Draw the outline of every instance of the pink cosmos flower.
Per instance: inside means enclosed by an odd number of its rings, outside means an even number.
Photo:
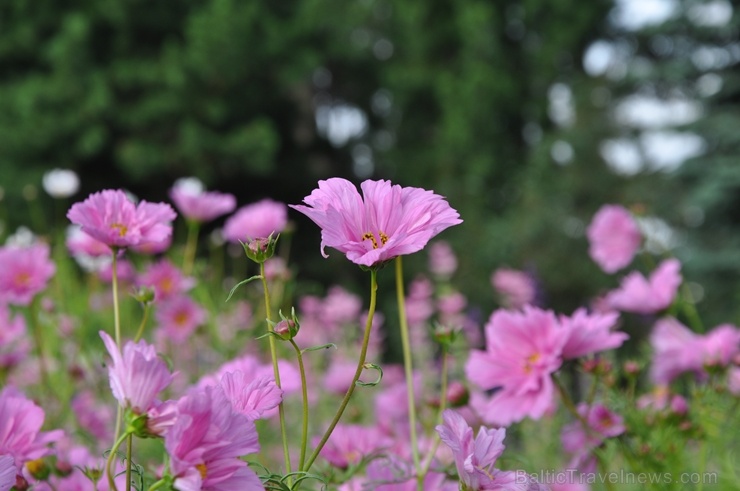
[[[82,255],[93,257],[99,257],[101,256],[110,257],[112,252],[109,246],[93,237],[82,230],[80,226],[71,224],[67,230],[66,245],[68,250],[73,256]]]
[[[163,336],[176,344],[180,344],[186,342],[199,326],[205,323],[207,317],[206,311],[186,295],[179,295],[162,304],[158,309],[155,315]]]
[[[333,465],[340,468],[346,468],[350,465],[357,464],[364,458],[383,449],[391,446],[393,440],[381,434],[375,427],[356,425],[338,424],[327,443],[319,454]]]
[[[624,267],[629,265],[640,246],[642,238],[638,225],[628,210],[618,205],[604,205],[594,216],[592,221],[587,230],[587,236],[590,243],[589,254],[594,261],[607,273],[613,273]]]
[[[701,338],[702,363],[706,367],[725,367],[732,364],[733,360],[740,352],[740,329],[730,324],[724,324],[714,328],[703,336]]]
[[[107,333],[100,331],[100,335],[112,359],[112,365],[108,368],[111,389],[114,396],[122,407],[131,409],[137,414],[145,414],[155,403],[155,399],[160,392],[171,383],[173,376],[166,364],[157,354],[155,348],[144,341],[136,343],[129,341],[124,345],[122,354],[111,337]]]
[[[457,258],[452,248],[448,242],[444,241],[436,241],[430,245],[429,252],[429,268],[433,275],[443,278],[448,278],[452,276],[457,269],[458,263]]]
[[[174,488],[179,491],[263,491],[264,487],[259,478],[240,457],[259,451],[258,435],[254,423],[244,415],[235,411],[221,389],[216,387],[206,387],[182,398],[177,405],[177,419],[174,424],[164,436],[165,446],[170,457],[170,470],[175,477]]]
[[[268,199],[264,199],[258,202],[240,208],[233,216],[229,217],[225,223],[223,231],[224,238],[231,242],[246,242],[250,239],[266,238],[273,234],[277,234],[283,231],[287,224],[287,206],[283,203]]]
[[[140,286],[152,287],[155,292],[155,300],[158,302],[163,302],[179,294],[184,293],[189,290],[196,284],[193,278],[184,276],[180,269],[175,266],[168,259],[163,259],[149,266],[145,272],[138,279],[137,284]]]
[[[49,445],[63,436],[63,432],[59,430],[48,432],[40,432],[45,416],[43,409],[12,387],[6,387],[0,394],[0,455],[12,455],[16,468],[20,468],[28,461],[43,457],[49,453]]]
[[[73,413],[80,427],[97,440],[103,442],[109,442],[113,437],[113,430],[111,423],[115,417],[109,405],[100,405],[91,391],[85,390],[74,396],[70,404]]]
[[[56,268],[49,256],[49,246],[42,243],[37,243],[27,247],[5,246],[0,248],[0,300],[15,305],[29,305],[34,296],[45,289],[50,278],[54,275]]]
[[[508,308],[517,309],[529,304],[533,304],[536,297],[536,288],[535,283],[531,276],[524,272],[512,269],[504,268],[500,268],[495,271],[491,277],[491,283],[494,289],[501,297],[503,305]]]
[[[0,455],[0,491],[9,491],[16,483],[17,470],[12,455]]]
[[[727,379],[727,383],[728,389],[730,393],[736,396],[740,396],[740,367],[731,367],[728,373]]]
[[[648,281],[638,272],[632,272],[622,280],[620,288],[609,293],[606,300],[611,307],[618,310],[643,314],[652,314],[663,310],[670,306],[676,295],[682,280],[680,272],[681,264],[677,259],[666,259],[652,273]]]
[[[366,470],[366,476],[356,477],[339,487],[339,491],[416,491],[418,484],[414,476],[414,472],[407,459],[403,459],[396,455],[388,455],[373,459],[368,464]],[[458,491],[459,485],[448,480],[444,474],[432,471],[427,473],[422,486],[423,490],[446,491]]]
[[[491,429],[481,426],[475,439],[472,429],[461,415],[452,410],[448,409],[443,412],[443,424],[436,427],[441,440],[450,448],[453,454],[459,478],[467,490],[475,491],[482,490],[528,490],[530,483],[522,481],[521,477],[516,471],[502,471],[494,467],[496,461],[502,454],[505,448],[503,442],[506,432],[505,428]]]
[[[572,455],[572,459],[568,467],[577,469],[583,472],[592,472],[595,468],[595,458],[592,451],[602,444],[606,438],[618,436],[626,430],[622,417],[610,410],[602,404],[597,403],[590,406],[581,402],[576,409],[587,424],[588,429],[584,428],[583,421],[575,421],[565,426],[561,436],[564,450]]]
[[[215,374],[206,375],[197,382],[196,387],[200,389],[210,386],[219,386],[224,375],[231,372],[243,372],[248,379],[255,380],[264,377],[268,377],[274,384],[274,377],[272,363],[264,363],[252,355],[247,354],[236,358],[222,365]],[[285,394],[294,393],[301,389],[300,373],[296,367],[288,361],[283,359],[279,359],[278,363],[281,381],[281,388]]]
[[[614,312],[602,314],[597,313],[589,314],[582,308],[575,311],[571,317],[561,316],[560,321],[562,328],[568,331],[568,338],[563,348],[562,354],[564,359],[575,358],[606,350],[618,348],[629,336],[625,333],[612,331],[620,314]]]
[[[193,177],[186,179],[178,179],[170,191],[170,197],[178,210],[186,219],[198,222],[209,222],[222,215],[232,212],[236,206],[236,199],[232,194],[216,192],[206,192],[201,182]]]
[[[12,367],[24,360],[30,350],[30,343],[26,335],[26,328],[25,321],[22,315],[11,316],[11,311],[5,303],[0,302],[0,370]]]
[[[551,376],[561,365],[563,348],[569,337],[569,330],[560,328],[554,313],[525,305],[523,312],[500,310],[495,311],[486,326],[486,351],[473,350],[465,368],[468,378],[484,390],[500,387],[488,404],[486,414],[481,415],[486,422],[504,426],[528,416],[536,420],[555,409],[555,388]]]
[[[319,182],[319,187],[303,200],[306,205],[289,205],[294,209],[306,215],[322,229],[321,252],[326,258],[325,247],[332,247],[345,254],[349,260],[362,266],[370,267],[375,266],[399,256],[414,253],[424,248],[430,239],[449,227],[461,223],[458,212],[451,208],[444,198],[430,191],[418,188],[393,185],[388,181],[365,180],[361,185],[362,197],[353,183],[341,178],[333,178]]]
[[[241,371],[227,372],[222,376],[220,385],[224,393],[236,411],[247,416],[249,420],[261,419],[264,413],[277,407],[282,401],[282,391],[275,383],[274,378],[266,376],[252,378]]]
[[[155,242],[161,242],[170,236],[172,232],[171,222],[176,218],[176,212],[167,204],[142,201],[136,206],[122,190],[105,190],[91,195],[84,201],[73,205],[67,214],[71,222],[81,226],[83,231],[103,243],[111,247],[123,248]]]

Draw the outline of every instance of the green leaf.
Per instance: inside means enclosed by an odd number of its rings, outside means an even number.
[[[306,352],[315,351],[332,348],[337,349],[337,346],[333,343],[328,343],[328,344],[302,349],[301,352],[302,354]]]
[[[236,284],[231,290],[226,300],[228,302],[229,300],[233,295],[236,290],[236,289],[245,284],[257,279],[262,279],[261,275],[255,275]]]
[[[363,386],[370,386],[370,387],[378,385],[382,379],[383,375],[383,369],[378,365],[370,363],[365,363],[363,367],[365,369],[372,369],[378,371],[378,379],[373,382],[364,382],[360,380],[356,381],[356,385]]]

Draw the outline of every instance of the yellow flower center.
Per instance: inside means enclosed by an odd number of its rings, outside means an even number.
[[[188,316],[186,312],[180,312],[175,315],[174,320],[175,324],[179,325],[177,326],[182,326],[186,324],[188,319]]]
[[[123,237],[126,235],[127,231],[127,226],[124,225],[119,223],[115,223],[111,225],[111,229],[115,229],[118,231],[119,237]]]
[[[201,463],[202,464],[197,464],[196,467],[200,474],[202,479],[205,480],[205,479],[207,475],[207,469],[205,464]]]
[[[532,371],[533,366],[538,362],[541,357],[540,353],[534,353],[526,358],[525,357],[525,361],[524,370],[525,374],[530,374]]]
[[[40,472],[44,467],[44,463],[42,459],[35,459],[37,460],[33,460],[26,462],[25,466],[31,474],[36,474]]]
[[[18,273],[15,277],[15,281],[16,285],[21,286],[28,286],[30,282],[31,276],[28,272],[23,271]]]
[[[377,238],[373,232],[367,232],[362,235],[363,240],[371,240],[373,247],[373,249],[377,249],[379,247]],[[378,231],[378,236],[380,239],[380,246],[385,245],[390,238],[382,231]]]

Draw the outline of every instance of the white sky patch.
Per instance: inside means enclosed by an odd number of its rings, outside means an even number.
[[[731,20],[733,13],[733,8],[729,1],[723,0],[714,0],[703,3],[698,3],[690,6],[687,12],[687,18],[697,26],[708,27],[720,27],[725,25]]]
[[[665,100],[654,97],[641,95],[633,95],[625,98],[616,106],[615,113],[616,121],[620,124],[637,128],[648,129],[664,128],[670,126],[681,125],[691,123],[699,119],[703,113],[701,104],[695,100],[676,98]]]
[[[611,15],[612,22],[617,26],[629,30],[638,30],[647,26],[660,24],[675,16],[678,10],[678,2],[675,0],[617,0],[617,4]]]
[[[649,163],[649,168],[654,170],[671,171],[676,169],[686,160],[700,155],[704,153],[706,146],[705,140],[695,133],[688,132],[670,131],[660,130],[662,131],[649,131],[643,132],[640,138],[644,153]]]
[[[640,149],[636,142],[631,139],[625,138],[618,138],[603,141],[600,146],[600,153],[609,167],[616,173],[620,175],[634,175],[641,171],[643,167],[643,162]]]
[[[317,129],[320,134],[325,137],[336,147],[340,147],[344,145],[352,139],[361,136],[367,131],[368,123],[366,114],[360,109],[355,106],[347,104],[329,105],[327,104],[318,106],[315,114]]]

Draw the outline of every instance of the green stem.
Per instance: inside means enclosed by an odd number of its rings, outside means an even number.
[[[126,491],[131,491],[131,466],[132,452],[133,434],[128,432],[127,444],[126,461]]]
[[[150,486],[148,491],[154,491],[161,488],[168,483],[163,479],[161,480],[156,482]]]
[[[304,466],[306,454],[308,438],[308,422],[309,418],[308,393],[306,375],[301,351],[295,341],[291,338],[290,342],[294,348],[297,357],[301,379],[302,391],[302,424],[301,445],[299,463],[298,469],[302,470]]]
[[[446,409],[448,380],[448,365],[447,346],[443,344],[442,347],[442,358],[440,400],[439,410],[437,420],[439,425],[443,423],[443,413]],[[434,442],[430,451],[424,461],[422,465],[421,471],[417,477],[417,482],[422,483],[429,470],[432,461],[441,442],[438,433],[435,432]]]
[[[147,302],[144,306],[144,310],[143,317],[134,339],[134,343],[138,343],[141,338],[142,338],[145,327],[148,320],[149,313],[151,304]]]
[[[704,333],[704,327],[695,305],[693,296],[688,285],[684,282],[681,287],[681,293],[684,298],[681,299],[681,304],[691,327],[695,332]]]
[[[42,383],[50,393],[54,392],[52,383],[49,377],[49,372],[44,344],[44,337],[38,315],[39,309],[38,298],[36,295],[32,300],[29,309],[29,319],[31,326],[32,333],[36,347],[39,360],[39,370]]]
[[[120,314],[118,296],[118,283],[117,272],[118,258],[117,260],[118,250],[114,246],[112,257],[112,289],[114,313],[114,334],[117,347],[120,349],[121,345],[120,318]]]
[[[112,464],[115,459],[116,454],[118,449],[123,442],[128,436],[128,433],[124,433],[117,439],[110,451],[106,464],[106,474],[108,479],[109,487],[111,491],[118,491],[115,482],[114,476],[112,470]]]
[[[413,380],[412,358],[410,346],[409,331],[405,308],[405,299],[403,279],[403,269],[401,255],[395,259],[396,265],[396,288],[403,356],[405,374],[407,389],[407,394],[409,414],[410,436],[410,442],[414,466],[417,476],[421,476],[421,466],[417,441],[418,441],[416,430],[416,413]],[[418,491],[422,491],[421,481],[418,481]]]
[[[183,260],[183,274],[187,276],[192,272],[197,249],[197,243],[200,226],[199,222],[192,220],[187,221],[188,232]]]
[[[285,412],[283,403],[281,402],[278,407],[282,441],[286,470],[286,474],[291,474],[291,465],[285,419]],[[268,285],[266,280],[264,262],[260,263],[260,274],[263,286],[265,306],[265,313],[267,321],[267,326],[268,332],[273,332],[273,327],[271,317],[271,308],[269,290]],[[273,336],[268,336],[274,376],[276,385],[281,389],[281,385],[276,347],[276,342]],[[293,479],[288,479],[290,485]]]
[[[360,378],[364,367],[376,305],[377,291],[377,270],[371,269],[371,283],[370,302],[359,360],[353,379],[332,421],[317,446],[312,453],[302,471],[308,472],[337,425],[354,391],[357,382]]]

